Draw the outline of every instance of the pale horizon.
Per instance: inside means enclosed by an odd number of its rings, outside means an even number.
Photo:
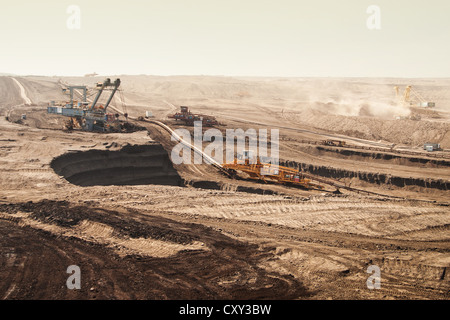
[[[175,0],[133,1],[116,3],[100,0],[93,3],[85,0],[71,1],[58,1],[46,0],[37,2],[19,1],[4,3],[0,16],[1,33],[5,43],[0,54],[0,73],[43,76],[81,76],[95,72],[102,75],[209,76],[242,77],[333,78],[450,78],[450,66],[448,59],[450,52],[450,21],[447,17],[450,6],[447,0],[415,1],[398,0],[394,2],[386,1],[347,0],[342,2],[323,0],[313,2],[296,0],[266,1],[226,1],[202,0],[180,1]],[[366,11],[374,5],[380,8],[379,29],[370,30],[366,24],[372,15]],[[68,22],[73,16],[67,10],[72,4],[80,8],[79,29],[69,29]]]

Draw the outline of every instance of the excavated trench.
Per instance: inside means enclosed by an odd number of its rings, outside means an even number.
[[[450,182],[442,179],[431,179],[411,178],[388,175],[388,174],[358,171],[354,171],[343,169],[324,166],[321,166],[293,161],[280,161],[280,165],[297,169],[315,175],[333,179],[352,178],[356,178],[362,181],[380,185],[391,185],[396,187],[403,188],[412,186],[442,190],[450,190]]]
[[[81,186],[116,185],[157,185],[188,186],[196,188],[220,190],[230,190],[230,185],[215,181],[188,181],[182,178],[174,167],[166,150],[159,144],[148,144],[144,145],[127,145],[118,150],[94,150],[70,152],[53,159],[51,166],[58,175],[62,176],[70,183]],[[319,176],[336,179],[347,178],[356,178],[362,181],[380,185],[390,185],[402,188],[412,186],[442,190],[450,190],[450,182],[443,180],[423,179],[392,176],[380,173],[361,172],[302,163],[294,161],[280,161],[280,165],[291,167]],[[233,191],[262,194],[273,194],[278,192],[256,187],[240,186],[233,186]]]
[[[242,192],[258,194],[276,194],[277,192],[261,188],[226,184],[221,182],[205,180],[186,180],[182,178],[174,167],[166,150],[159,144],[151,144],[149,145],[128,145],[117,151],[107,150],[95,150],[71,152],[62,155],[54,159],[50,165],[57,174],[63,177],[70,183],[81,186],[118,185],[165,185],[200,188],[201,189],[224,190],[232,190],[238,192]]]
[[[170,159],[165,149],[160,144],[150,144],[148,145],[128,145],[117,151],[103,150],[95,150],[71,152],[62,155],[56,158],[51,162],[51,166],[58,175],[62,176],[68,181],[73,184],[81,186],[110,185],[145,185],[150,184],[180,186],[183,185],[183,180],[174,168]]]
[[[347,159],[352,159],[362,161],[370,161],[390,163],[398,165],[435,168],[446,168],[450,166],[450,161],[443,159],[432,159],[424,157],[418,157],[371,151],[371,152],[338,148],[332,148],[317,146],[314,148],[310,148],[306,152],[320,156],[325,156],[329,155],[336,156]]]

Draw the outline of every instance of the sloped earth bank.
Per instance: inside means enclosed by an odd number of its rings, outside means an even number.
[[[219,190],[231,190],[239,192],[243,192],[261,194],[275,194],[278,192],[273,190],[249,186],[244,186],[210,180],[184,180],[175,169],[165,149],[159,144],[151,144],[149,145],[127,145],[118,150],[95,150],[68,152],[53,159],[50,165],[57,174],[65,178],[68,182],[80,186],[111,185],[157,185],[190,186],[195,188]]]
[[[167,153],[160,144],[153,144],[149,145],[128,145],[116,151],[102,150],[95,150],[72,152],[64,154],[56,158],[51,162],[51,166],[57,174],[63,176],[71,183],[82,186],[101,185],[142,185],[149,184],[172,185],[181,185],[182,180],[175,169],[174,169]]]
[[[302,163],[294,161],[280,161],[280,164],[286,166],[294,168],[320,176],[336,179],[341,179],[345,178],[350,179],[355,178],[365,182],[380,185],[393,186],[402,188],[406,187],[419,187],[429,189],[436,189],[445,191],[450,189],[450,182],[442,179],[436,180],[432,179],[410,178],[394,176],[389,174],[367,172],[353,171],[343,169]]]
[[[233,239],[211,228],[198,224],[179,222],[166,218],[140,214],[131,210],[126,213],[83,206],[73,206],[66,202],[41,201],[37,203],[25,203],[0,205],[0,233],[6,235],[0,238],[1,279],[0,290],[3,299],[195,299],[289,299],[304,298],[311,295],[295,277],[268,271],[258,265],[267,259],[271,250]],[[179,249],[164,257],[156,257],[141,251],[122,253],[126,249],[126,241],[140,238],[154,240],[177,245]],[[112,235],[108,244],[102,243],[100,229],[90,238],[84,238],[76,231],[88,223],[111,227]],[[82,286],[80,290],[68,290],[66,286],[67,275],[66,270],[69,265],[79,265],[82,276]],[[199,243],[198,247],[190,248],[195,243]]]

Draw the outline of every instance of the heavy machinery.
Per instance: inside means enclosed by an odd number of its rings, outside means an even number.
[[[323,145],[332,146],[344,147],[346,145],[345,141],[339,140],[323,140],[322,143]]]
[[[423,148],[429,152],[437,151],[441,151],[442,150],[440,144],[438,143],[432,143],[426,142],[428,143],[425,143]]]
[[[180,112],[178,112],[174,114],[169,116],[169,118],[175,119],[176,121],[180,120],[186,124],[186,125],[193,126],[195,121],[202,121],[202,125],[208,127],[210,127],[218,124],[217,120],[214,117],[205,115],[197,114],[193,114],[189,109],[187,106],[181,106],[180,108]]]
[[[202,155],[207,162],[219,170],[225,175],[230,178],[239,178],[239,172],[243,172],[248,177],[240,177],[241,178],[249,178],[253,180],[266,183],[271,182],[287,185],[301,186],[302,188],[311,189],[315,188],[319,190],[324,190],[323,186],[312,181],[316,181],[326,185],[335,187],[334,194],[341,194],[340,189],[344,189],[356,192],[361,192],[374,195],[382,195],[377,193],[351,187],[343,184],[333,179],[321,177],[290,168],[270,163],[269,159],[267,163],[261,163],[260,158],[264,161],[268,158],[262,157],[253,157],[251,150],[246,150],[230,163],[225,163],[221,164],[202,151],[191,144],[186,142],[178,136],[166,124],[153,120],[149,121],[159,126],[175,137],[179,142],[183,141],[188,146],[195,152]]]
[[[398,86],[394,87],[396,94],[397,100],[402,104],[406,106],[412,106],[423,107],[428,108],[435,107],[435,102],[429,102],[424,99],[417,91],[413,89],[411,85],[407,85],[405,89],[402,97],[400,95]]]
[[[324,184],[336,188],[332,193],[341,194],[340,189],[344,189],[356,192],[361,192],[369,194],[381,195],[373,192],[359,189],[348,186],[329,178],[320,177],[291,168],[268,163],[262,163],[258,157],[253,157],[251,151],[246,150],[231,163],[225,163],[221,165],[221,168],[226,171],[227,175],[232,178],[238,177],[238,172],[246,173],[246,178],[266,183],[270,182],[290,186],[296,186],[308,189],[324,190]]]
[[[71,129],[74,127],[79,127],[86,131],[98,131],[105,132],[117,130],[119,114],[113,114],[107,113],[108,107],[120,85],[120,79],[116,79],[113,83],[108,77],[103,83],[97,83],[96,86],[97,93],[91,104],[87,103],[86,94],[87,89],[86,86],[68,86],[66,90],[68,89],[70,93],[70,101],[64,105],[56,105],[53,100],[47,110],[48,113],[62,115],[70,118],[66,123],[66,128]],[[101,95],[105,90],[110,90],[111,92],[109,97],[104,105],[97,105]],[[83,98],[82,102],[78,102],[73,99],[73,94],[74,90],[83,90]]]
[[[316,188],[315,189],[324,190],[323,186],[315,183],[310,179],[305,176],[305,174],[297,170],[290,168],[269,163],[261,163],[259,157],[253,157],[251,151],[243,151],[243,154],[234,159],[234,163],[226,163],[221,166],[233,176],[237,175],[238,171],[245,173],[249,179],[265,182],[270,182],[287,185],[299,186],[308,189]]]

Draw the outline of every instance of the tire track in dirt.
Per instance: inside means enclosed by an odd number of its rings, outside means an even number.
[[[11,243],[7,237],[2,237],[0,241],[3,248],[14,246],[23,250],[33,243],[28,252],[30,264],[26,264],[19,280],[10,278],[0,293],[3,297],[14,284],[16,289],[9,294],[7,298],[44,298],[59,299],[68,297],[75,299],[85,298],[160,299],[289,299],[304,297],[309,294],[299,280],[274,272],[269,272],[258,266],[260,261],[267,258],[270,253],[254,245],[232,239],[202,225],[180,222],[165,218],[141,214],[132,210],[126,214],[110,211],[97,211],[92,208],[71,206],[63,202],[44,201],[39,203],[30,203],[1,205],[0,210],[4,212],[0,221],[0,228],[3,234],[17,233],[18,237]],[[114,252],[114,249],[97,242],[91,242],[76,236],[76,232],[81,231],[98,234],[100,239],[129,233],[135,237],[145,232],[147,226],[152,227],[147,232],[153,236],[163,235],[172,241],[184,241],[191,239],[205,243],[209,250],[183,250],[174,255],[163,257],[146,256],[143,252],[121,256]],[[79,265],[86,285],[78,292],[68,290],[63,286],[68,276],[64,269],[73,264]],[[46,226],[40,228],[26,223],[26,217],[33,217]],[[72,229],[75,235],[65,236],[58,233],[61,227]],[[82,209],[91,221],[86,221]],[[27,286],[28,281],[33,281],[34,285]],[[42,271],[45,265],[47,275]],[[96,222],[96,218],[101,218],[101,222]],[[11,215],[16,219],[8,219]],[[41,262],[43,256],[47,258]]]
[[[446,208],[430,204],[422,204],[421,207],[407,201],[379,201],[369,197],[365,198],[343,197],[317,197],[290,199],[274,195],[270,196],[256,195],[250,200],[231,193],[219,192],[210,195],[200,204],[189,202],[189,192],[180,189],[177,203],[168,204],[154,200],[153,204],[154,208],[168,213],[173,213],[248,221],[262,222],[300,228],[313,228],[318,230],[346,232],[369,235],[397,236],[409,231],[421,230],[425,228],[445,226],[450,223]]]
[[[427,242],[404,240],[393,240],[382,237],[368,237],[335,232],[329,232],[282,227],[263,223],[238,221],[202,217],[195,221],[220,229],[224,234],[229,234],[238,239],[245,239],[273,251],[272,259],[263,261],[261,266],[270,270],[277,270],[285,274],[292,274],[297,277],[301,277],[306,286],[315,292],[314,299],[325,299],[331,296],[340,299],[394,298],[403,299],[417,298],[422,299],[449,299],[450,282],[447,275],[445,280],[441,278],[445,268],[441,266],[431,266],[429,261],[437,259],[431,255],[440,255],[443,264],[445,264],[445,257],[449,257],[449,248],[447,244],[441,241]],[[367,267],[373,264],[380,266],[382,273],[382,290],[369,290],[366,285],[366,281],[369,276],[366,272]],[[385,257],[390,252],[395,257],[404,253],[413,254],[413,260],[393,268],[387,267]],[[417,257],[423,257],[422,263]],[[426,281],[419,280],[425,276]]]
[[[32,103],[32,102],[26,94],[26,91],[22,84],[15,78],[10,78],[17,84],[18,88],[19,86],[20,94],[23,100],[25,105],[31,105]]]

